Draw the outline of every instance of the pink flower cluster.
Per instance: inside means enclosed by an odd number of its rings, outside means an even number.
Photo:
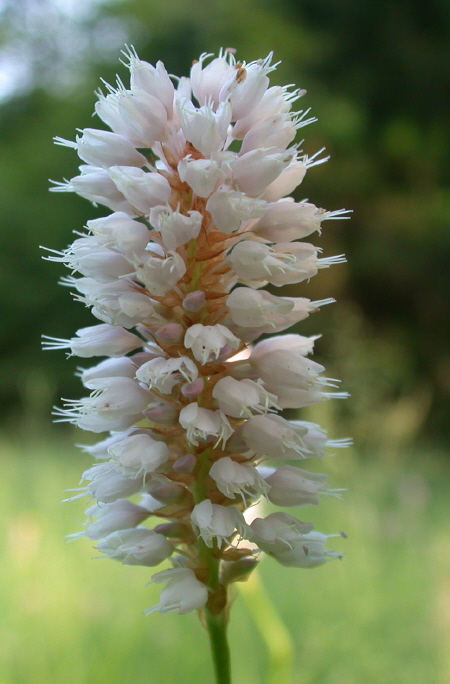
[[[107,357],[80,375],[90,396],[66,402],[57,417],[95,433],[110,432],[109,436],[84,449],[95,458],[95,464],[83,473],[84,493],[96,502],[87,508],[88,523],[82,535],[97,541],[97,550],[123,563],[154,566],[170,558],[174,567],[155,574],[152,581],[168,583],[155,610],[184,613],[217,599],[217,581],[211,582],[209,555],[219,567],[222,596],[228,583],[246,577],[256,563],[260,549],[286,566],[310,568],[342,555],[325,547],[328,536],[280,511],[248,523],[243,511],[262,497],[279,506],[317,505],[320,495],[338,493],[326,487],[326,476],[302,469],[290,463],[323,456],[327,447],[347,447],[349,440],[330,440],[320,426],[300,420],[288,421],[278,414],[284,408],[297,409],[344,393],[336,392],[336,381],[323,376],[324,367],[309,358],[315,340],[295,334],[277,335],[331,301],[271,295],[263,286],[300,283],[333,264],[345,261],[343,256],[321,258],[319,248],[302,240],[320,229],[323,220],[342,217],[343,211],[329,212],[287,197],[301,182],[308,168],[325,160],[303,154],[293,142],[299,128],[313,121],[308,110],[290,111],[304,91],[269,85],[272,56],[248,64],[236,61],[232,50],[221,51],[217,58],[204,54],[193,64],[189,79],[170,76],[161,62],[153,66],[127,51],[131,81],[129,89],[121,81],[99,94],[95,112],[111,131],[87,128],[72,142],[56,138],[57,143],[75,148],[83,163],[77,176],[52,188],[60,192],[74,192],[113,211],[107,216],[87,222],[87,231],[64,251],[49,256],[80,275],[62,280],[75,294],[75,299],[90,307],[99,324],[79,330],[71,340],[47,338],[47,349],[65,349],[82,358]],[[278,467],[267,466],[267,460],[283,461]],[[263,334],[273,335],[252,345]]]

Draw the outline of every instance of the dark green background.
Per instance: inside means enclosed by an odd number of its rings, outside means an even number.
[[[55,285],[64,268],[42,260],[39,245],[62,250],[88,219],[107,212],[72,194],[48,194],[48,177],[58,180],[76,175],[77,159],[73,151],[52,145],[53,135],[74,139],[76,127],[102,126],[91,116],[101,76],[112,82],[116,71],[126,78],[126,69],[118,62],[123,43],[134,43],[141,57],[153,62],[161,58],[172,73],[187,75],[191,61],[204,51],[215,52],[222,46],[235,46],[239,58],[249,61],[273,52],[282,63],[271,79],[273,83],[294,83],[309,90],[301,105],[309,106],[320,121],[301,131],[308,154],[325,145],[332,161],[311,170],[296,195],[328,209],[352,208],[352,220],[325,223],[323,236],[316,240],[328,255],[346,252],[349,264],[324,271],[308,285],[300,285],[294,292],[312,299],[333,296],[339,301],[297,328],[305,334],[324,333],[317,350],[332,375],[343,378],[343,386],[353,397],[332,410],[343,425],[341,435],[351,431],[360,449],[382,450],[391,439],[404,445],[445,441],[449,433],[450,353],[448,343],[450,328],[450,245],[448,189],[449,142],[450,3],[436,0],[363,1],[359,0],[211,0],[95,2],[72,13],[59,11],[51,0],[8,2],[2,4],[1,50],[12,47],[29,51],[30,85],[18,81],[16,93],[4,101],[0,114],[0,232],[2,325],[1,330],[1,418],[8,430],[50,429],[49,412],[60,396],[77,396],[81,390],[73,374],[78,360],[66,361],[62,352],[40,352],[41,334],[70,338],[76,329],[94,322],[89,312],[71,301],[67,289]]]

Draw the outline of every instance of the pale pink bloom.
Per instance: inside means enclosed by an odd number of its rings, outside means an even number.
[[[162,465],[168,461],[170,453],[168,446],[164,441],[157,441],[147,434],[135,434],[115,443],[108,448],[108,453],[116,464],[117,470],[126,476],[136,476],[153,472]]]
[[[219,57],[214,59],[204,66],[204,61],[213,55],[204,53],[200,56],[199,61],[195,61],[190,71],[190,77],[193,94],[202,106],[210,100],[215,108],[220,104],[220,93],[222,88],[229,80],[234,78],[236,73],[235,60],[233,56],[229,53],[225,56],[221,50]]]
[[[177,358],[172,358],[166,359],[162,357],[153,359],[143,364],[136,372],[136,378],[142,382],[147,383],[151,388],[154,387],[163,394],[170,394],[173,388],[178,384],[184,381],[190,383],[196,380],[198,376],[198,370],[196,364],[188,357],[182,356]]]
[[[267,495],[270,487],[253,465],[246,463],[241,464],[228,457],[223,457],[214,462],[210,469],[209,474],[215,481],[219,490],[229,498],[235,499],[237,494],[242,497],[245,503],[245,496],[253,497],[255,493]]]
[[[88,221],[86,226],[93,234],[98,242],[108,248],[121,252],[125,254],[134,253],[142,251],[150,240],[150,232],[145,225],[135,220],[130,219],[126,213],[122,212],[116,212],[108,216]]]
[[[164,207],[158,206],[151,209],[150,214],[150,222],[154,228],[160,232],[164,247],[168,250],[174,250],[196,238],[199,234],[202,221],[202,215],[197,211],[189,211],[187,215],[175,212],[168,206]]]
[[[96,113],[114,132],[125,137],[135,146],[141,148],[151,147],[152,143],[156,141],[165,141],[168,135],[167,112],[160,100],[142,89],[135,87],[130,91],[125,90],[122,86],[116,90],[112,89],[108,95],[99,94],[99,100],[95,106]]]
[[[226,327],[220,324],[209,326],[205,326],[201,324],[195,324],[186,331],[184,342],[186,348],[191,349],[196,360],[203,364],[213,361],[218,359],[221,351],[226,345],[232,349],[237,349],[240,344],[240,340]]]
[[[277,415],[259,415],[249,419],[237,431],[247,447],[258,454],[281,459],[303,459],[312,455],[303,439],[307,431],[307,427],[297,426]]]
[[[237,418],[248,418],[257,413],[266,413],[278,409],[277,402],[277,397],[266,390],[262,383],[245,378],[241,380],[237,380],[229,376],[226,376],[218,381],[214,387],[212,394],[216,400],[220,408],[226,415]]]
[[[301,183],[306,173],[307,168],[305,163],[301,160],[298,160],[291,157],[289,161],[277,176],[265,189],[263,196],[267,201],[272,202],[288,195],[295,190],[297,186]]]
[[[101,356],[120,357],[142,345],[142,340],[135,335],[120,327],[106,324],[102,324],[94,326],[89,326],[78,330],[75,337],[70,340],[65,340],[45,336],[44,349],[70,349],[72,354],[80,357],[87,358],[95,356]]]
[[[142,282],[150,293],[156,296],[161,296],[173,288],[186,271],[186,265],[182,256],[175,251],[164,252],[159,246],[154,243],[149,243],[146,250],[133,258],[133,263],[137,279]]]
[[[161,101],[166,109],[168,117],[171,117],[173,109],[174,91],[174,87],[165,68],[164,64],[160,61],[156,62],[156,67],[145,61],[139,59],[133,48],[132,48],[125,54],[129,61],[130,78],[131,90],[138,89],[145,92]]]
[[[197,109],[190,100],[182,98],[177,101],[179,119],[183,133],[187,141],[191,142],[196,149],[206,156],[223,148],[227,135],[232,113],[230,103],[226,101],[219,104],[215,112],[210,105],[204,105]]]
[[[310,504],[318,505],[319,501],[318,494],[324,492],[328,491],[325,486],[327,475],[323,473],[313,473],[291,465],[283,465],[275,469],[262,467],[258,469],[261,476],[270,487],[268,494],[268,498],[273,504],[284,507],[287,506],[302,506]]]
[[[258,218],[263,215],[266,205],[264,201],[250,197],[244,193],[232,189],[226,186],[222,186],[210,196],[206,205],[206,209],[210,212],[212,218],[217,228],[221,231],[227,233],[231,233],[239,229],[243,221]]]
[[[107,536],[97,543],[96,548],[107,556],[128,565],[134,565],[153,566],[157,565],[170,556],[174,549],[170,542],[162,535],[143,527],[138,528],[118,530]]]
[[[192,159],[186,156],[178,163],[178,172],[181,180],[186,182],[198,196],[206,198],[210,196],[217,187],[219,185],[224,182],[227,176],[226,170],[222,168],[220,162],[213,159]]]
[[[142,169],[130,166],[112,166],[109,170],[109,175],[116,186],[123,194],[133,207],[140,213],[147,215],[152,207],[159,205],[166,204],[170,196],[171,191],[169,183],[161,174],[152,172],[145,173]]]
[[[188,441],[192,444],[196,446],[200,444],[215,441],[215,446],[222,443],[223,447],[233,432],[233,430],[225,414],[221,410],[215,411],[201,407],[195,402],[187,405],[180,412],[179,417],[179,421],[182,427],[185,428]]]
[[[136,212],[133,206],[128,201],[112,180],[108,171],[100,167],[85,165],[80,166],[81,174],[72,178],[69,182],[57,183],[50,190],[54,192],[74,192],[96,204],[101,204],[105,205],[116,212],[122,211],[131,216],[135,216]]]
[[[147,159],[140,153],[136,149],[127,138],[119,134],[101,130],[86,128],[83,132],[81,136],[76,136],[76,142],[67,141],[61,138],[55,138],[56,143],[75,148],[80,158],[89,165],[107,168],[114,165],[136,166],[141,167],[148,164]]]
[[[265,149],[256,149],[248,152],[237,158],[230,164],[233,176],[233,180],[239,190],[252,196],[258,196],[275,181],[282,172],[288,165],[292,158],[292,152],[288,151],[278,151],[272,152]]]
[[[131,528],[136,526],[145,520],[150,514],[148,510],[131,502],[126,499],[118,499],[112,503],[96,505],[85,511],[88,515],[97,517],[97,519],[89,524],[84,533],[89,539],[100,539],[118,530]]]
[[[192,521],[199,529],[200,535],[208,547],[213,547],[213,540],[216,540],[219,548],[225,543],[229,544],[236,531],[242,537],[248,534],[248,527],[242,514],[238,509],[233,506],[222,506],[217,504],[213,504],[209,499],[206,499],[195,506],[190,517]]]
[[[193,610],[199,610],[206,604],[208,597],[208,591],[205,585],[200,582],[196,577],[194,572],[187,568],[177,567],[162,571],[152,576],[152,582],[157,583],[169,582],[166,587],[162,592],[159,603],[143,612],[148,615],[156,611],[163,613],[170,612],[176,612],[180,614],[184,614]]]

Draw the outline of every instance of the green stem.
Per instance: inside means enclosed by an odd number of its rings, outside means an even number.
[[[224,611],[217,614],[213,614],[206,607],[205,612],[207,627],[209,634],[217,684],[231,684],[230,653],[226,635],[227,619]]]
[[[217,684],[231,684],[230,654],[226,632],[228,620],[227,597],[226,587],[220,584],[219,569],[220,560],[215,554],[216,545],[210,549],[200,537],[197,542],[198,556],[202,561],[202,565],[207,568],[208,576],[207,584],[210,594],[205,610],[206,625],[208,630]],[[194,501],[198,504],[207,497],[207,475],[211,465],[209,461],[210,449],[208,448],[197,455],[200,465],[193,491]]]

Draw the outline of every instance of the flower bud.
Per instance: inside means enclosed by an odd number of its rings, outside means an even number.
[[[204,305],[206,300],[204,291],[198,290],[188,294],[184,299],[182,304],[185,311],[191,312],[195,313],[200,311]]]
[[[247,581],[251,574],[258,564],[258,559],[251,557],[245,557],[233,562],[226,561],[222,561],[220,568],[220,580],[222,584],[227,585],[238,581],[240,582]]]
[[[205,384],[204,378],[199,378],[193,382],[186,384],[181,387],[181,391],[182,395],[189,399],[196,398],[203,392]]]
[[[176,503],[182,499],[186,492],[185,488],[169,481],[165,482],[151,482],[147,489],[149,494],[158,501],[164,504]]]
[[[175,461],[172,466],[174,471],[181,474],[186,473],[191,473],[194,469],[197,463],[197,457],[193,454],[186,454]]]
[[[156,330],[155,335],[157,338],[163,342],[171,344],[175,344],[179,342],[183,336],[185,331],[183,326],[178,323],[167,323]]]

